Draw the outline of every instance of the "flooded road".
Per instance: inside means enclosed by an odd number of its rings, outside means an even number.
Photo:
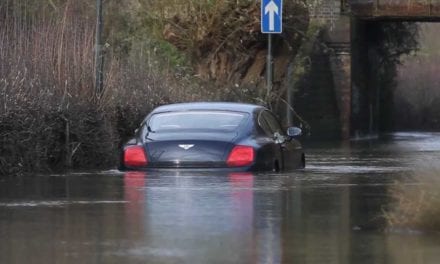
[[[157,173],[146,173],[109,171],[96,173],[74,173],[66,175],[43,175],[27,178],[0,180],[0,263],[311,263],[440,263],[440,235],[408,231],[388,231],[382,211],[392,206],[389,190],[397,181],[409,185],[414,184],[412,169],[440,160],[440,134],[422,133],[397,133],[382,140],[310,145],[307,151],[307,167],[304,171],[282,174],[252,174],[248,173],[214,174],[168,171]]]

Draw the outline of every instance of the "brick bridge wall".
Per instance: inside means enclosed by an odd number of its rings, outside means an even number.
[[[312,127],[312,135],[318,134],[319,137],[339,137],[345,139],[350,137],[351,90],[351,64],[350,41],[350,17],[344,14],[345,6],[345,1],[337,0],[321,0],[311,12],[311,18],[314,23],[318,23],[324,25],[324,30],[321,41],[328,47],[326,52],[316,52],[312,55],[311,76],[306,84],[304,89],[309,89],[304,93],[309,95],[309,98],[303,99],[316,106],[303,108],[302,111],[308,112],[304,115],[308,120]],[[305,104],[302,101],[299,105]]]
[[[350,0],[348,1],[351,11],[354,16],[366,19],[373,18],[377,19],[384,18],[412,19],[421,20],[431,20],[429,19],[437,20],[440,15],[440,0],[410,0],[412,1],[404,0]]]

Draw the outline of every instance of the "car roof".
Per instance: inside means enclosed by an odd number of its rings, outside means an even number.
[[[265,107],[258,105],[241,103],[223,102],[194,102],[192,103],[183,103],[171,104],[158,107],[153,110],[151,114],[163,112],[185,111],[194,110],[212,110],[229,111],[233,111],[244,112],[252,114],[255,110],[262,109],[266,109]]]

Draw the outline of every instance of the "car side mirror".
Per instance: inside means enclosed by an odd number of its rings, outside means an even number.
[[[290,137],[296,137],[302,135],[302,130],[300,128],[296,127],[289,127],[287,130],[287,135]]]

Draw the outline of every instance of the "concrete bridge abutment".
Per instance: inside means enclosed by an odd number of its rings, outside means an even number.
[[[343,12],[346,8],[345,1],[337,0],[329,0],[322,3],[318,9],[312,15],[312,19],[316,23],[323,25],[323,36],[322,40],[326,48],[326,53],[328,57],[330,74],[331,79],[328,84],[327,89],[332,87],[334,96],[333,101],[328,100],[328,103],[335,103],[337,107],[337,115],[339,128],[337,137],[344,139],[349,139],[351,135],[352,90],[352,62],[351,19],[350,15]]]
[[[339,112],[340,130],[340,137],[343,139],[349,139],[351,132],[352,90],[352,61],[351,38],[351,24],[349,16],[340,16],[338,20],[334,21],[332,27],[327,30],[325,40],[329,49],[329,58],[331,70],[333,78],[333,85],[336,98],[335,98]]]

